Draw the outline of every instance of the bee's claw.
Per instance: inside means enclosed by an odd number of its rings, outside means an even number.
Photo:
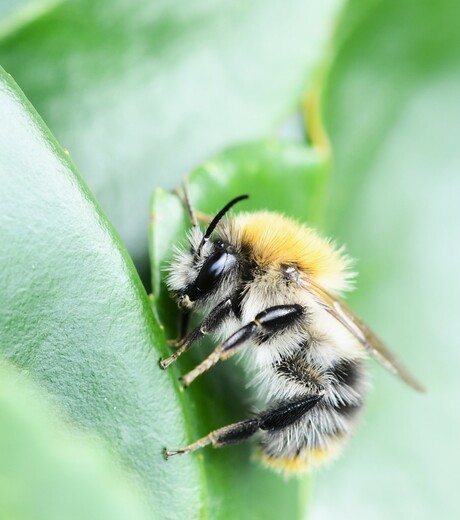
[[[177,358],[178,357],[174,354],[164,359],[160,359],[159,363],[161,368],[164,369],[168,368]]]
[[[166,448],[164,448],[163,453],[165,460],[169,460],[172,457],[183,453],[184,452],[179,449],[180,450],[169,450]]]

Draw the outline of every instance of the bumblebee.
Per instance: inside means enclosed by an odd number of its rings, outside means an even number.
[[[245,350],[248,360],[247,367],[266,409],[251,417],[216,430],[186,447],[165,451],[166,458],[188,453],[211,444],[216,447],[242,442],[254,436],[259,437],[262,462],[282,472],[304,472],[335,456],[352,431],[363,405],[368,385],[364,360],[369,352],[387,368],[417,390],[423,390],[420,385],[371,331],[338,297],[349,288],[354,275],[350,270],[350,259],[330,241],[320,237],[315,231],[282,215],[266,211],[242,213],[226,218],[227,212],[237,203],[249,197],[243,195],[232,200],[212,219],[204,232],[200,228],[185,189],[183,198],[192,223],[188,236],[189,248],[177,251],[169,269],[167,284],[173,296],[184,311],[183,338],[176,343],[177,351],[159,363],[165,369],[207,334],[212,334],[219,344],[208,357],[181,379],[185,387],[217,363]],[[200,312],[204,318],[199,326],[185,335],[186,318],[194,311]]]

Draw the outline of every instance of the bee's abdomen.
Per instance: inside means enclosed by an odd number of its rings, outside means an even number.
[[[261,445],[263,461],[284,472],[293,472],[306,471],[335,456],[352,430],[362,405],[366,379],[361,360],[341,360],[324,370],[307,364],[307,358],[297,355],[277,363],[273,366],[280,377],[280,382],[284,380],[286,395],[290,395],[294,400],[313,392],[321,396],[316,405],[295,421],[282,428],[269,430],[264,435]],[[299,394],[292,397],[294,387]]]

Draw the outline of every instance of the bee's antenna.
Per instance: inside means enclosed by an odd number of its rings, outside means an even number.
[[[226,213],[237,203],[241,201],[249,198],[249,195],[242,195],[233,199],[222,208],[216,215],[208,226],[204,235],[197,250],[197,254],[199,255],[203,246],[209,239],[214,230],[219,222]]]

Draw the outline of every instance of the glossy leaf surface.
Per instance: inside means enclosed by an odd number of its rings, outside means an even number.
[[[184,458],[174,467],[165,463],[161,450],[169,443],[179,444],[185,442],[183,409],[176,382],[171,375],[160,370],[157,360],[166,350],[163,334],[153,316],[149,302],[129,256],[112,228],[81,181],[72,164],[12,80],[1,70],[0,75],[0,208],[0,270],[2,278],[0,289],[0,352],[3,357],[27,372],[53,395],[63,411],[79,427],[97,432],[105,438],[135,476],[142,482],[155,518],[198,518],[204,505],[205,488],[197,459]],[[183,491],[171,501],[177,488]]]
[[[43,392],[10,367],[0,365],[0,473],[1,477],[0,494],[0,516],[4,519],[43,520],[124,520],[128,518],[135,520],[146,520],[150,518],[141,494],[135,492],[133,484],[125,482],[119,467],[111,460],[105,448],[101,443],[68,429],[64,423],[59,420]]]

